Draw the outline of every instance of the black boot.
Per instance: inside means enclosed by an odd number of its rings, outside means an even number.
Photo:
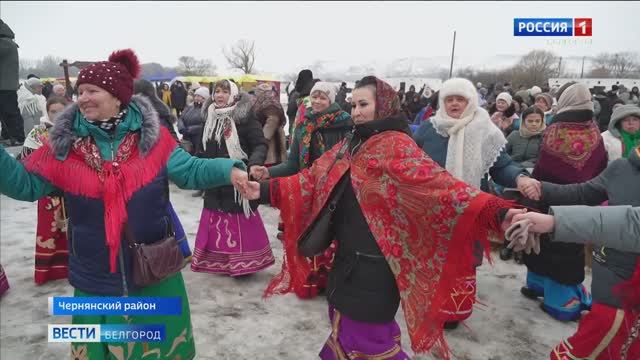
[[[521,289],[521,294],[528,298],[533,300],[537,300],[538,298],[543,296],[543,295],[525,286],[524,285]]]
[[[448,321],[444,323],[444,329],[447,330],[452,330],[457,329],[460,323],[459,321]]]

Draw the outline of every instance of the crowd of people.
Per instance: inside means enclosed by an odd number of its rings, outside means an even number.
[[[161,358],[194,359],[195,346],[187,293],[179,268],[153,283],[143,283],[133,272],[137,255],[130,243],[149,247],[186,237],[168,194],[169,181],[204,200],[193,255],[189,248],[181,252],[193,271],[237,278],[252,275],[276,264],[258,205],[269,205],[280,210],[279,239],[284,245],[283,269],[266,285],[265,296],[292,293],[303,299],[326,296],[331,332],[320,352],[321,359],[371,358],[409,359],[401,344],[396,314],[401,305],[414,353],[433,350],[446,357],[450,356],[444,333],[472,316],[477,291],[476,270],[490,250],[489,241],[504,243],[499,256],[526,265],[526,279],[520,294],[540,303],[542,310],[558,321],[580,321],[577,332],[551,350],[550,359],[640,359],[640,255],[637,213],[627,207],[640,207],[640,111],[637,87],[629,91],[620,86],[604,94],[572,81],[558,88],[539,86],[512,88],[509,83],[485,86],[460,78],[448,79],[437,92],[428,88],[400,90],[373,76],[364,76],[353,89],[316,79],[308,68],[299,73],[285,110],[275,89],[264,83],[246,92],[229,78],[203,86],[174,82],[171,86],[138,79],[140,66],[133,50],[122,50],[81,70],[71,98],[64,86],[54,86],[46,97],[39,77],[31,75],[14,93],[2,92],[2,124],[11,145],[24,146],[17,159],[0,149],[0,192],[17,200],[38,201],[34,282],[40,284],[67,277],[77,296],[181,296],[181,316],[73,316],[73,324],[169,324],[163,343],[72,343],[72,353],[86,354],[88,359],[107,359],[117,353],[132,359],[152,350]],[[608,205],[612,214],[575,217],[565,205]],[[594,243],[592,291],[584,287],[586,238]],[[521,245],[515,237],[504,240],[504,231],[515,226],[530,232]],[[0,266],[0,292],[9,287]],[[626,229],[637,237],[615,240]],[[5,111],[15,105],[18,114]]]

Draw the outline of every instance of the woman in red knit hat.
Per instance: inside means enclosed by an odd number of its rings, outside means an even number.
[[[0,192],[19,200],[34,201],[55,191],[62,192],[67,209],[69,242],[69,281],[76,297],[101,296],[123,296],[150,297],[177,296],[181,298],[181,313],[176,316],[73,315],[73,324],[125,324],[132,325],[165,324],[165,340],[158,342],[86,343],[76,342],[72,344],[72,359],[140,359],[150,354],[163,359],[194,359],[195,349],[188,300],[182,275],[179,271],[152,285],[144,286],[133,277],[134,243],[154,244],[175,232],[175,224],[169,211],[168,180],[185,189],[201,189],[240,183],[248,179],[243,162],[227,159],[201,159],[193,157],[181,149],[166,129],[160,125],[157,114],[148,100],[141,96],[133,96],[133,80],[139,75],[140,67],[137,57],[131,50],[113,52],[108,61],[95,63],[83,69],[78,76],[78,102],[63,110],[50,132],[46,143],[27,158],[24,165],[0,149]]]

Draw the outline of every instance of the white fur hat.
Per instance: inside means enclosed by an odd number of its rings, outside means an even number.
[[[323,82],[321,81],[316,83],[313,87],[310,92],[310,94],[312,94],[316,91],[320,91],[326,94],[332,104],[335,102],[336,95],[338,90],[336,85],[333,84],[328,82]]]
[[[443,83],[439,93],[439,101],[442,106],[446,97],[454,95],[462,96],[471,102],[475,99],[476,103],[478,97],[476,88],[469,80],[462,78],[451,78]]]
[[[210,96],[209,91],[206,87],[200,86],[202,87],[199,87],[195,90],[194,95],[199,95],[205,99],[206,99]]]

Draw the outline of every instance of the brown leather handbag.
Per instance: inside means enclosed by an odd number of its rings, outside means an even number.
[[[172,225],[170,224],[170,234],[166,237],[159,241],[151,244],[137,243],[131,227],[127,223],[125,226],[125,235],[129,244],[129,248],[133,251],[132,267],[134,284],[139,287],[146,287],[160,282],[170,276],[182,270],[188,262],[184,262],[184,257],[175,236]]]

